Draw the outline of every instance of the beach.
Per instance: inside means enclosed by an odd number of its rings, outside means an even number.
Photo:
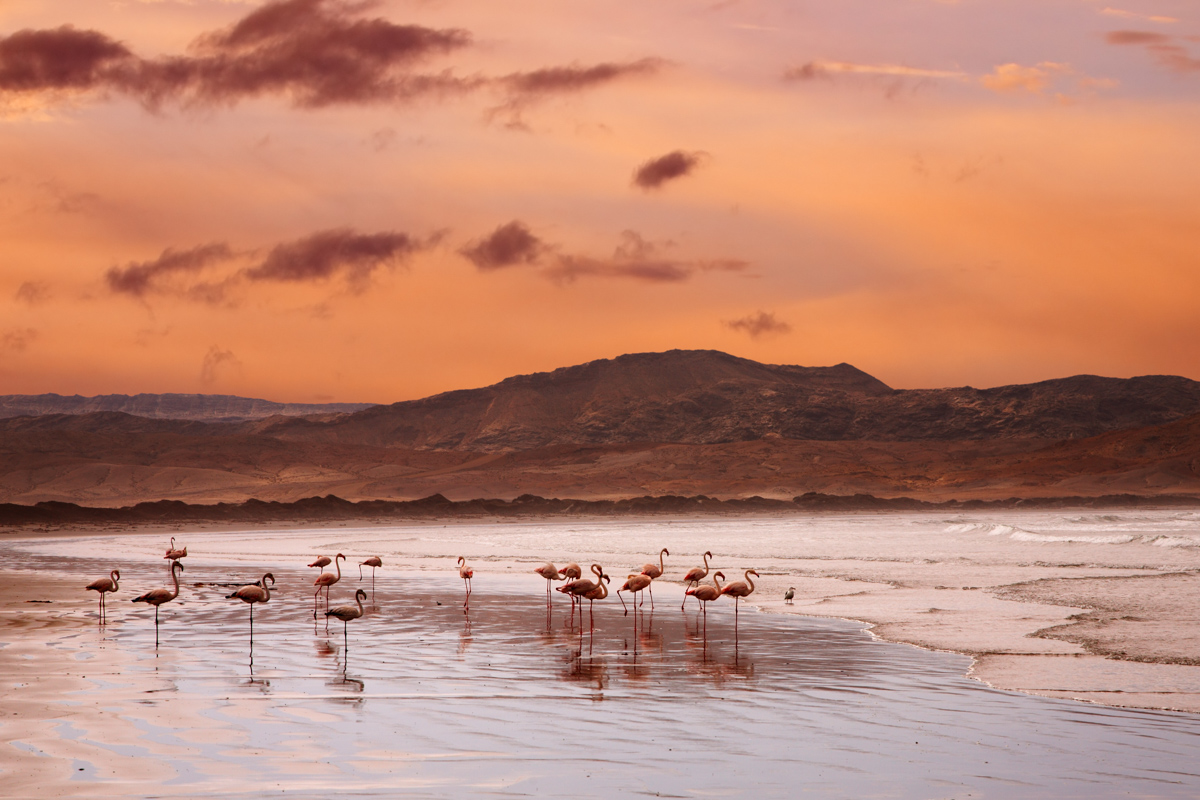
[[[1107,796],[1108,789],[1151,797],[1193,797],[1200,786],[1190,755],[1200,734],[1195,558],[1200,542],[1200,513],[1188,509],[1123,513],[841,514],[779,518],[544,521],[227,530],[8,532],[4,537],[0,670],[6,695],[0,777],[6,796],[257,796],[282,789],[289,795],[523,796],[554,791],[568,778],[584,795],[653,794],[781,796],[798,782],[818,796]],[[670,550],[654,606],[626,616],[614,596],[595,603],[595,626],[581,625],[557,592],[547,612],[544,581],[530,571],[545,560],[603,564],[617,586],[664,547]],[[365,616],[348,624],[313,617],[312,558],[346,553],[332,603],[349,603],[360,583],[357,562],[376,554],[384,559]],[[692,604],[681,613],[681,573],[702,563],[705,549],[729,581],[753,567],[760,575],[736,622],[729,598],[712,605],[705,619]],[[162,606],[161,642],[155,649],[153,610],[127,600],[168,580],[162,553],[170,534],[189,548],[179,599]],[[224,595],[270,570],[278,580],[271,602],[255,610],[255,647],[250,649],[247,606]],[[96,596],[82,587],[111,568],[121,569],[121,590],[108,599],[108,624],[98,625]],[[471,606],[465,613],[455,561],[461,554],[475,569]]]

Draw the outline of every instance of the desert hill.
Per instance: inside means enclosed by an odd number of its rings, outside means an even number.
[[[291,440],[323,441],[424,449],[456,449],[489,452],[518,451],[551,446],[666,442],[695,444],[752,441],[773,437],[798,440],[847,441],[943,441],[1017,438],[1068,439],[1086,437],[1109,431],[1160,424],[1200,412],[1200,382],[1172,376],[1150,376],[1128,379],[1083,376],[988,389],[895,390],[848,364],[814,368],[766,365],[714,351],[672,351],[630,355],[506,380],[489,387],[444,393],[428,398],[375,407],[327,421],[269,419],[255,426],[255,432]]]
[[[492,386],[325,417],[290,418],[282,416],[227,422],[150,418],[115,411],[0,418],[0,503],[56,501],[108,507],[163,500],[209,503],[257,500],[287,502],[330,494],[346,500],[410,501],[439,493],[454,501],[524,496],[605,500],[653,495],[788,499],[808,493],[910,497],[936,502],[1127,494],[1145,497],[1200,496],[1200,383],[1166,375],[1121,380],[1086,376],[990,389],[894,390],[850,365],[814,368],[765,365],[709,350],[630,355],[506,380]]]
[[[100,395],[87,398],[79,395],[65,396],[51,393],[38,395],[0,395],[0,418],[65,414],[83,414],[103,412],[118,412],[154,419],[177,419],[222,422],[243,421],[277,415],[292,416],[339,414],[359,411],[372,405],[363,403],[341,403],[319,404],[283,403],[226,395],[176,394]]]

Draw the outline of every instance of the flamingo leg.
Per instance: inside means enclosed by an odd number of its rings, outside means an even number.
[[[156,604],[155,609],[155,614],[156,636],[156,650],[159,645],[159,608]]]
[[[628,616],[628,609],[625,605],[625,603],[621,594],[620,590],[618,590],[617,595],[621,601],[624,611],[625,616]]]

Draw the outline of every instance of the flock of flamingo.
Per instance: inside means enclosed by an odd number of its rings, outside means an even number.
[[[572,562],[559,569],[549,562],[535,569],[535,573],[546,579],[546,600],[548,608],[552,602],[551,588],[554,581],[567,581],[555,589],[570,598],[572,618],[577,604],[582,622],[582,600],[589,600],[589,621],[594,628],[593,602],[608,598],[611,579],[599,564],[592,564],[590,569],[596,580],[585,579],[580,565]],[[701,583],[708,577],[711,552],[706,550],[703,557],[704,565],[690,570],[683,576],[685,594],[681,609],[685,609],[688,596],[698,601],[706,623],[707,604],[726,596],[734,597],[736,631],[739,601],[756,591],[751,575],[759,576],[755,569],[746,569],[743,580],[721,585],[726,576],[720,571],[713,573],[712,584]],[[322,555],[307,566],[322,570],[314,582],[314,619],[317,615],[320,593],[325,592],[325,617],[343,621],[345,638],[349,621],[362,617],[367,592],[360,588],[355,591],[355,604],[329,607],[329,589],[341,580],[340,562],[347,558],[339,552],[332,559]],[[147,603],[155,608],[156,648],[158,644],[159,607],[179,596],[179,575],[185,570],[181,560],[187,556],[187,547],[176,549],[173,536],[163,558],[169,561],[173,588],[157,588],[132,599],[134,603]],[[630,610],[621,594],[627,590],[636,609],[645,603],[640,592],[648,591],[653,611],[653,581],[664,576],[667,548],[660,550],[658,563],[645,563],[639,573],[629,573],[625,582],[616,592],[627,616]],[[257,583],[241,586],[225,598],[239,600],[249,605],[251,638],[253,636],[253,605],[269,602],[275,577],[268,571]],[[85,589],[98,592],[100,625],[106,622],[105,596],[119,589],[120,572],[114,568],[108,576],[92,581]],[[457,561],[458,575],[464,582],[464,612],[468,611],[474,571],[462,556]],[[359,581],[363,580],[362,567],[371,567],[372,596],[374,592],[375,569],[384,566],[379,556],[372,556],[359,563]],[[783,595],[789,604],[794,596],[794,586]],[[331,563],[335,568],[334,572],[323,571]]]

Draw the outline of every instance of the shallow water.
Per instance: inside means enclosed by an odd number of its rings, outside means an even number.
[[[733,606],[725,599],[703,615],[679,611],[680,589],[666,583],[656,588],[656,609],[624,616],[614,598],[596,604],[594,629],[571,614],[560,594],[547,614],[543,579],[482,560],[468,614],[462,608],[463,587],[446,560],[464,548],[517,560],[537,551],[608,554],[634,546],[626,530],[602,524],[303,531],[263,535],[193,534],[180,599],[162,607],[161,642],[156,650],[152,609],[127,603],[129,596],[165,582],[159,537],[99,538],[4,544],[0,553],[15,568],[88,575],[104,573],[115,546],[122,552],[122,592],[109,603],[109,625],[77,625],[44,633],[62,674],[87,677],[82,689],[63,697],[58,734],[86,754],[69,763],[82,795],[94,790],[131,796],[259,796],[285,789],[288,796],[425,797],[584,795],[949,798],[1194,797],[1200,794],[1200,716],[1123,710],[1000,692],[963,677],[970,659],[877,641],[857,623],[741,611],[735,632]],[[306,549],[381,552],[388,567],[378,573],[367,615],[344,626],[312,616],[312,572],[278,567]],[[803,534],[765,526],[757,536],[705,524],[698,527],[740,542],[740,554],[785,556],[809,547]],[[278,582],[272,601],[255,611],[252,652],[248,607],[223,595],[273,566]],[[695,536],[696,524],[677,534],[665,523],[649,523],[639,538]],[[347,602],[359,584],[354,566],[333,592],[334,604]],[[148,758],[166,767],[161,777],[141,779],[130,766]],[[974,528],[952,536],[990,538]]]

